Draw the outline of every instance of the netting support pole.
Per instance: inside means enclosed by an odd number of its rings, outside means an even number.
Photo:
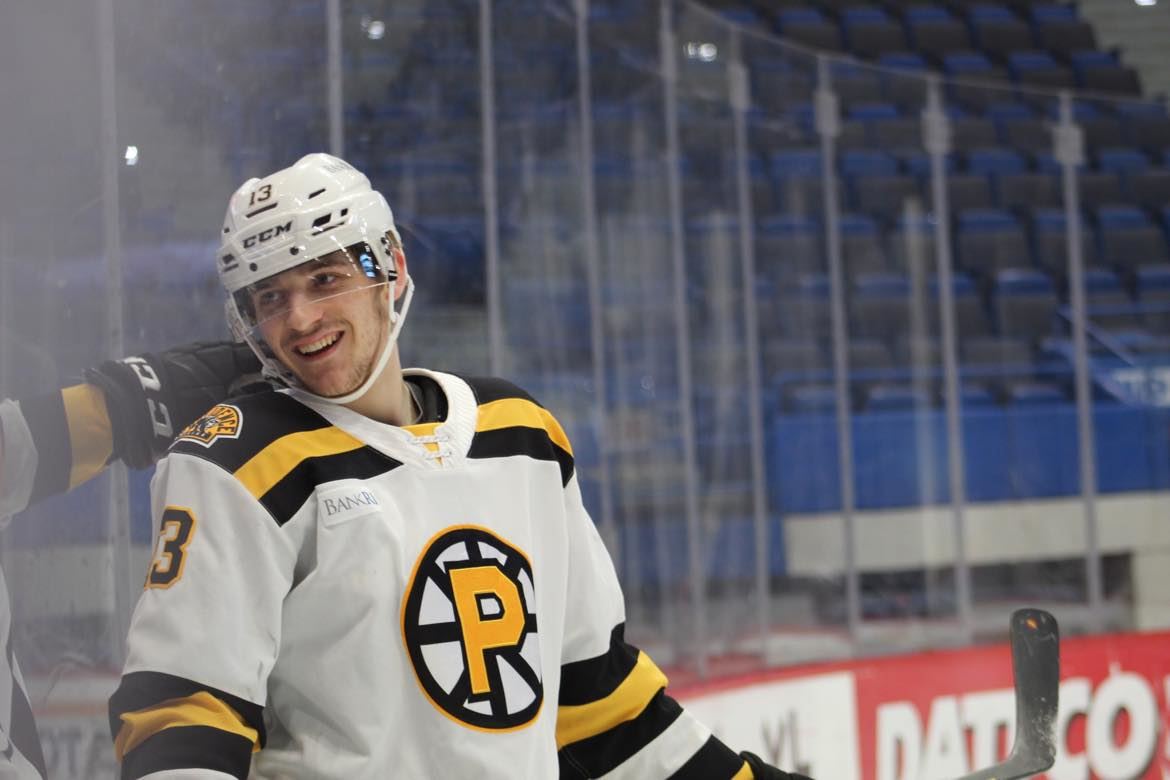
[[[847,625],[850,637],[855,646],[859,643],[862,620],[860,597],[860,578],[856,550],[856,509],[851,405],[849,383],[848,327],[845,304],[845,278],[840,229],[840,208],[837,185],[836,156],[836,140],[840,133],[840,119],[838,99],[832,88],[831,59],[822,53],[818,58],[818,80],[815,97],[815,122],[820,141],[825,236],[830,284],[831,323],[838,446],[838,467],[839,471]]]
[[[120,163],[117,122],[115,13],[113,0],[99,0],[97,8],[98,47],[101,111],[103,249],[106,272],[107,325],[105,344],[108,357],[125,355],[124,313],[119,173]],[[136,600],[132,584],[130,516],[128,472],[119,461],[108,470],[108,539],[111,549],[114,630],[110,632],[112,658],[119,662],[124,659],[131,614]]]
[[[493,0],[479,0],[479,50],[481,106],[482,180],[484,207],[486,296],[489,349],[489,370],[493,376],[503,376],[504,343],[501,304],[499,245],[499,217],[496,148],[496,115],[494,82],[493,11]]]
[[[952,147],[951,126],[943,107],[942,86],[937,76],[928,80],[927,104],[922,116],[923,136],[930,163],[933,224],[944,376],[944,400],[947,440],[948,480],[954,545],[956,616],[963,639],[969,643],[973,637],[973,602],[966,539],[965,459],[961,420],[959,369],[949,214],[949,194],[946,184],[946,163]]]
[[[611,482],[610,460],[608,451],[609,431],[606,373],[606,347],[604,323],[604,299],[601,280],[601,258],[595,189],[595,184],[591,89],[591,56],[588,33],[589,0],[575,0],[576,20],[576,50],[578,77],[578,106],[580,117],[580,170],[586,277],[588,286],[594,403],[594,426],[599,444],[600,531],[613,557],[618,554]]]
[[[737,26],[731,29],[731,54],[728,68],[730,105],[732,110],[735,150],[739,248],[741,261],[747,380],[747,402],[752,485],[757,626],[761,644],[761,657],[767,659],[768,636],[771,625],[771,602],[769,584],[770,529],[766,486],[764,427],[761,372],[762,361],[756,288],[756,259],[754,249],[754,210],[750,181],[747,117],[751,106],[749,72],[743,61],[741,33]]]
[[[330,153],[338,157],[344,157],[344,118],[343,107],[344,91],[342,53],[342,23],[341,0],[326,0],[326,78],[329,144]]]
[[[704,679],[708,673],[706,594],[703,562],[704,532],[699,512],[696,437],[693,401],[691,347],[687,291],[681,172],[681,155],[679,121],[677,50],[674,28],[672,0],[661,0],[660,59],[664,90],[666,131],[666,164],[669,200],[671,252],[673,271],[673,292],[676,326],[676,345],[679,395],[678,399],[683,443],[685,508],[692,617],[690,648],[693,652],[697,674]]]
[[[1068,260],[1067,274],[1071,309],[1071,321],[1074,346],[1074,390],[1077,415],[1081,493],[1084,508],[1086,581],[1091,625],[1096,631],[1104,628],[1104,595],[1096,507],[1098,491],[1088,345],[1086,332],[1087,318],[1084,284],[1082,236],[1078,169],[1084,162],[1084,146],[1083,131],[1074,121],[1072,95],[1067,91],[1061,91],[1059,122],[1054,128],[1054,155],[1061,168],[1064,201]]]

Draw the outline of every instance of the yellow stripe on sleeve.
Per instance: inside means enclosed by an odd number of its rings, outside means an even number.
[[[599,734],[621,723],[631,720],[640,714],[659,691],[667,686],[667,677],[644,652],[640,651],[634,667],[624,681],[610,694],[604,698],[584,705],[562,706],[558,708],[556,738],[558,748]]]
[[[191,726],[206,726],[241,736],[251,741],[253,753],[260,749],[258,731],[248,726],[243,719],[231,706],[209,693],[202,691],[190,696],[167,700],[154,707],[121,715],[122,724],[114,744],[117,759],[122,762],[126,755],[152,736],[168,728]]]
[[[274,441],[237,469],[235,475],[257,500],[263,496],[303,461],[309,458],[338,454],[364,447],[363,443],[335,426],[289,434]]]
[[[69,477],[69,488],[71,489],[95,476],[105,468],[112,454],[113,448],[112,429],[104,396],[97,387],[86,383],[65,388],[61,391],[72,453],[72,461]]]
[[[556,419],[549,411],[526,399],[518,398],[506,398],[487,403],[478,407],[476,431],[481,432],[516,426],[542,429],[546,431],[552,442],[572,456],[572,450],[567,436]]]
[[[731,780],[755,780],[755,776],[747,762],[745,761],[742,767],[736,773]]]

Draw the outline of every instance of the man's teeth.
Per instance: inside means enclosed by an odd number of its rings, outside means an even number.
[[[341,334],[333,334],[313,343],[297,348],[298,352],[307,355],[316,353],[330,346],[338,340]]]

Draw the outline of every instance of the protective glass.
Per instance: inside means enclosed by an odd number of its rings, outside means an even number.
[[[320,303],[339,296],[388,284],[396,275],[387,271],[379,257],[368,243],[361,242],[311,260],[244,288],[235,294],[237,308],[247,328],[257,335],[265,325],[285,317],[297,306]]]

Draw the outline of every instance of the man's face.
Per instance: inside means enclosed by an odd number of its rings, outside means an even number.
[[[343,251],[338,251],[288,270],[254,286],[250,293],[260,335],[274,354],[301,382],[311,393],[326,397],[337,397],[356,390],[368,377],[379,357],[388,331],[390,285],[367,276],[357,262]]]

